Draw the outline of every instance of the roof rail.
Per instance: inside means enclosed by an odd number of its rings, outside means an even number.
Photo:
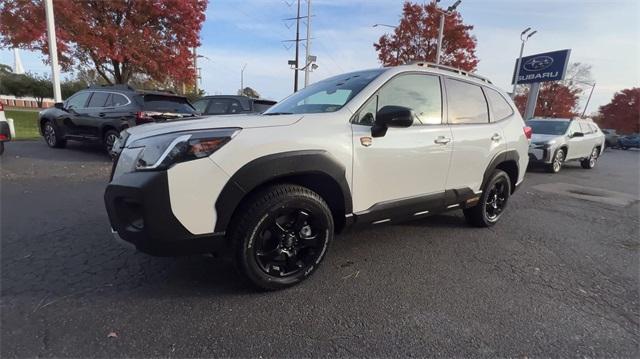
[[[465,76],[475,78],[487,83],[492,84],[492,82],[487,78],[467,71],[452,67],[423,61],[413,61],[405,64],[408,65],[415,65],[423,67],[428,67],[437,69],[447,71],[453,72]]]
[[[104,88],[115,89],[130,90],[135,91],[135,89],[129,85],[127,84],[115,84],[111,85],[105,84],[93,84],[88,87],[88,88],[95,89]]]

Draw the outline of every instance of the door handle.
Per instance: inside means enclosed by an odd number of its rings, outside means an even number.
[[[444,145],[448,144],[451,140],[450,138],[447,138],[443,136],[438,136],[434,141],[434,143]]]
[[[495,134],[491,137],[491,140],[495,142],[500,141],[502,137],[497,133]]]

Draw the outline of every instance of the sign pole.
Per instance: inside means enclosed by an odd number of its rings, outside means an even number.
[[[525,44],[525,41],[522,41],[521,46],[519,57],[517,61],[516,69],[515,71],[515,75],[512,93],[512,99],[515,99],[516,93],[516,89],[518,82],[518,78],[520,70],[522,57]]]
[[[536,82],[531,84],[530,89],[528,96],[524,119],[528,120],[534,117],[535,113],[535,110],[539,93],[540,87],[540,82]]]

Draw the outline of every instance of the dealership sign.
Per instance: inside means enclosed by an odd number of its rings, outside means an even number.
[[[524,84],[549,81],[556,81],[564,79],[571,50],[568,49],[551,52],[527,56],[522,58],[518,74],[518,84]],[[518,63],[517,58],[514,70]],[[514,83],[514,75],[511,82]]]

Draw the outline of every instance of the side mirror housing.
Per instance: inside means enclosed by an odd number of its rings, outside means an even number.
[[[54,105],[55,108],[58,109],[62,110],[66,109],[64,107],[64,103],[62,102],[56,102]]]
[[[573,138],[578,137],[584,137],[584,133],[580,132],[574,132],[571,137]]]
[[[414,114],[410,108],[399,106],[383,106],[376,114],[376,118],[371,130],[372,132],[372,137],[381,137],[385,136],[388,128],[391,127],[410,127],[413,123]]]

